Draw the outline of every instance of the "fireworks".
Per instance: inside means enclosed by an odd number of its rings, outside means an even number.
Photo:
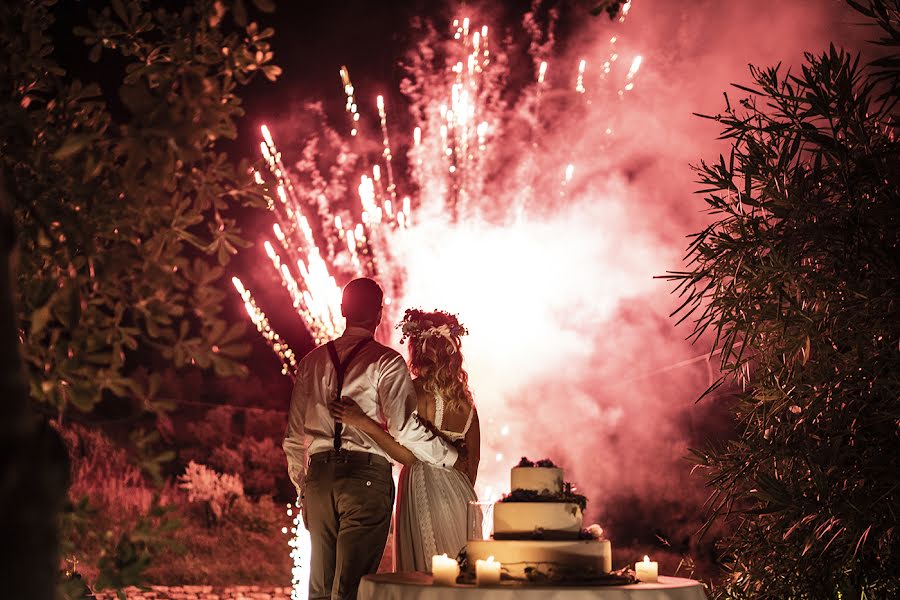
[[[287,505],[286,515],[292,519],[292,525],[290,529],[291,537],[287,545],[291,548],[290,555],[294,563],[292,570],[292,585],[291,600],[304,600],[308,597],[309,577],[309,554],[311,550],[311,542],[309,533],[304,527],[300,503],[295,501],[294,505]],[[287,533],[287,528],[283,528],[283,533]]]
[[[434,33],[427,46],[442,51],[445,69],[422,56],[412,57],[403,91],[412,99],[412,112],[417,124],[409,136],[407,170],[394,171],[394,138],[404,139],[389,130],[390,116],[384,96],[376,97],[377,127],[361,117],[359,97],[345,65],[339,69],[349,127],[344,137],[326,128],[308,139],[300,160],[294,167],[287,167],[268,127],[262,125],[260,149],[267,168],[254,176],[271,193],[272,235],[262,243],[266,254],[296,313],[301,317],[318,345],[339,335],[345,326],[340,313],[340,284],[359,276],[375,276],[386,291],[386,313],[403,309],[413,296],[407,282],[411,241],[429,226],[515,218],[546,189],[542,169],[526,170],[537,161],[525,155],[521,160],[521,174],[511,177],[518,189],[509,191],[513,199],[501,207],[489,202],[491,175],[505,159],[505,145],[512,139],[522,140],[540,133],[540,97],[567,79],[564,89],[572,95],[572,70],[548,66],[549,44],[536,45],[543,56],[534,56],[534,80],[523,86],[517,106],[509,106],[504,94],[509,74],[508,59],[491,40],[490,29],[466,18],[453,20],[449,41],[441,42]],[[236,278],[232,280],[252,321],[281,361],[284,374],[294,375],[297,356],[271,327],[246,286]],[[294,598],[304,598],[308,537],[298,516],[293,522]],[[611,73],[611,65],[618,57],[612,37],[609,56],[600,58],[603,67],[591,82],[586,58],[577,63],[574,93],[588,102],[586,91]],[[555,197],[574,184],[576,166],[571,155],[560,160],[552,177]],[[548,253],[539,251],[523,268],[523,280],[534,270],[550,275],[557,267]],[[613,89],[631,90],[642,59],[638,56]],[[484,411],[483,430],[498,429],[506,439],[511,427]],[[491,469],[506,472],[509,454],[492,450],[481,453],[493,459]],[[317,161],[318,151],[327,143],[339,160],[325,170]],[[360,139],[379,139],[380,154],[356,152]],[[498,496],[497,480],[491,480],[478,491],[482,499]],[[511,232],[514,243],[528,246],[534,239]],[[444,249],[463,257],[475,249],[465,246]],[[513,251],[506,240],[495,252],[500,255]],[[508,308],[489,307],[495,313],[512,314]],[[534,132],[523,131],[522,121],[533,124]],[[480,285],[469,273],[467,285]],[[458,299],[446,296],[448,304]],[[462,311],[464,306],[447,304]]]
[[[587,66],[586,60],[583,59],[579,62],[577,79],[576,80],[575,91],[582,94],[585,93],[586,90],[584,86],[584,74]]]

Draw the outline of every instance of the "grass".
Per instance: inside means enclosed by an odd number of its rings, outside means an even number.
[[[280,529],[262,532],[245,530],[233,524],[227,523],[211,529],[193,522],[175,531],[175,542],[181,547],[180,551],[170,550],[155,558],[151,567],[146,572],[147,583],[157,585],[258,585],[289,586],[291,582],[291,560],[289,554],[288,535],[281,533]]]

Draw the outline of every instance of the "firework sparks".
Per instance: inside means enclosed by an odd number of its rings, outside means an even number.
[[[626,77],[627,82],[624,87],[622,92],[620,90],[620,95],[625,91],[631,91],[634,87],[634,78],[638,71],[642,63],[642,56],[638,55],[633,60]]]
[[[246,311],[251,321],[268,344],[279,358],[282,364],[282,374],[293,376],[296,370],[296,357],[291,349],[277,333],[271,327],[265,314],[257,306],[250,292],[244,286],[239,278],[232,276],[232,283],[242,299]]]
[[[578,69],[577,79],[576,80],[575,91],[582,94],[585,93],[584,80],[584,75],[587,63],[586,64],[586,60],[582,59],[579,64]]]
[[[350,79],[349,72],[346,66],[342,66],[340,70],[340,74],[343,84],[347,100],[346,101],[345,109],[350,119],[350,135],[355,137],[358,133],[357,127],[360,117],[355,97],[354,88]]]
[[[510,112],[502,95],[507,68],[502,55],[495,57],[489,47],[489,29],[466,18],[453,20],[452,43],[443,45],[447,67],[445,72],[422,63],[412,68],[422,93],[414,108],[420,121],[413,130],[408,173],[395,173],[385,97],[380,95],[375,100],[379,124],[370,135],[380,135],[380,156],[361,156],[340,172],[347,178],[331,188],[318,173],[300,178],[284,163],[269,127],[262,125],[260,150],[268,171],[254,174],[257,182],[272,192],[269,208],[273,215],[272,238],[262,242],[274,272],[317,344],[339,336],[345,324],[340,314],[340,282],[361,276],[376,276],[385,288],[386,311],[399,310],[417,295],[404,290],[410,245],[441,223],[457,224],[464,219],[478,218],[492,206],[483,203],[492,160],[501,155]],[[272,328],[248,291],[236,277],[233,281],[251,320],[282,361],[284,374],[292,375],[297,365],[294,353]],[[309,540],[298,514],[294,521],[291,555],[295,561],[293,598],[305,598],[308,573]],[[497,498],[505,480],[510,447],[507,442],[503,450],[486,448],[482,455],[492,457],[479,491],[480,498]],[[346,67],[340,68],[350,138],[368,136],[356,91]],[[510,309],[483,302],[481,307],[472,306],[466,299],[442,292],[448,303],[470,315],[475,326],[487,311],[512,317]],[[516,183],[521,190],[510,206],[524,206],[535,194],[544,173],[538,170],[524,175]],[[560,262],[538,247],[535,256],[526,262],[527,270],[545,273],[549,281]],[[541,59],[532,85],[522,96],[537,99],[550,84],[547,80],[548,62]],[[510,424],[485,408],[482,429],[498,431],[508,441]],[[553,184],[559,193],[572,183],[576,166],[573,155],[558,165],[564,176]],[[491,253],[502,257],[530,239],[515,234],[514,239],[500,238]],[[587,87],[587,60],[579,61],[574,93],[585,94]],[[617,58],[614,36],[610,41],[610,56],[596,77],[603,78]],[[470,264],[467,255],[475,249],[464,246],[445,249],[460,256],[460,264]],[[636,56],[624,84],[629,91],[642,59]],[[340,147],[340,156],[355,157],[348,147]],[[471,234],[488,240],[494,231]],[[530,109],[536,116],[539,102],[533,102]],[[484,359],[474,350],[470,356],[477,361]],[[483,285],[477,281],[468,281],[469,286]],[[349,176],[359,183],[350,186]],[[336,188],[339,195],[328,195]]]
[[[290,555],[294,562],[292,570],[292,585],[291,600],[304,600],[308,597],[309,577],[309,557],[311,550],[311,541],[309,533],[304,526],[301,509],[299,501],[292,505],[287,505],[287,516],[292,518],[292,526],[290,530],[292,536],[288,543],[290,549]]]

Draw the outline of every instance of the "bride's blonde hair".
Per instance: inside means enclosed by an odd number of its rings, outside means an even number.
[[[461,336],[467,334],[467,330],[459,322],[456,316],[442,311],[427,312],[415,309],[408,309],[398,327],[402,329],[403,337],[401,341],[409,339],[409,365],[411,373],[421,381],[426,392],[443,399],[446,407],[457,412],[474,405],[473,398],[468,385],[468,375],[463,366],[463,359],[461,351]]]

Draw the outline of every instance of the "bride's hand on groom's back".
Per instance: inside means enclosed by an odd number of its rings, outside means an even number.
[[[452,444],[456,449],[458,453],[458,457],[454,467],[457,470],[465,474],[467,471],[467,465],[468,453],[466,444],[464,439],[452,441]]]

